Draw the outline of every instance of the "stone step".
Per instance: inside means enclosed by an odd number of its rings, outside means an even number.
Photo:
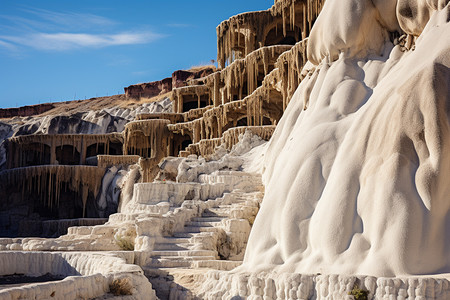
[[[154,250],[175,250],[179,251],[190,250],[190,247],[194,247],[195,245],[196,244],[188,243],[184,244],[166,243],[156,243],[154,246]]]
[[[200,261],[196,261],[192,262],[192,267],[195,268],[206,268],[220,270],[228,271],[233,269],[241,265],[243,261],[238,261],[218,260],[198,260]]]
[[[172,268],[194,268],[198,269],[202,268],[207,269],[213,269],[218,270],[229,271],[241,265],[243,261],[236,261],[218,260],[213,257],[207,259],[203,259],[206,257],[194,257],[191,259],[182,259],[171,257],[166,258],[162,258],[154,259],[148,265],[143,268],[146,275],[151,274],[152,276],[155,272],[155,269]]]
[[[219,228],[215,227],[193,226],[185,226],[184,229],[184,233],[191,233],[210,232],[214,232],[219,231]],[[179,237],[191,237],[189,236],[180,236],[176,234],[174,234],[174,236]]]
[[[155,250],[157,251],[152,251],[152,257],[166,257],[164,256],[172,257],[176,256],[177,257],[181,257],[179,256],[186,258],[204,256],[210,256],[215,257],[217,253],[216,251],[208,250],[182,250],[178,251],[174,250]]]
[[[153,259],[150,263],[145,266],[144,271],[145,273],[145,269],[148,268],[190,268],[191,266],[191,261],[185,260],[178,260],[158,259]]]
[[[235,206],[231,205],[220,205],[219,209],[224,212],[226,212],[229,217],[230,212],[234,209],[235,209]]]
[[[229,211],[233,209],[245,207],[249,206],[252,207],[258,206],[252,202],[250,202],[246,201],[239,204],[235,204],[235,203],[231,205],[220,205],[219,208],[223,210],[227,210]]]
[[[212,221],[214,222],[206,221],[189,221],[185,223],[185,227],[213,227],[218,225],[222,222],[218,221]]]
[[[218,206],[213,208],[209,209],[210,212],[221,213],[227,213],[233,206],[234,205],[230,205],[222,204]]]
[[[211,216],[204,216],[202,213],[202,217],[195,217],[191,219],[191,222],[219,222],[223,220],[224,218],[225,217]]]
[[[150,262],[144,267],[144,271],[145,273],[145,269],[150,268],[148,269],[157,268],[190,268],[192,267],[194,262],[199,261],[205,261],[203,260],[209,261],[217,259],[213,256],[209,257],[201,256],[199,257],[190,257],[188,258],[172,257],[152,258],[151,262]]]
[[[209,218],[220,218],[224,219],[229,217],[229,212],[224,210],[223,212],[217,211],[218,212],[210,211],[204,212],[202,213],[202,217]]]
[[[205,210],[204,213],[213,213],[219,215],[216,217],[220,217],[220,214],[224,214],[227,215],[228,210],[233,206],[231,205],[222,205],[222,207],[216,207],[210,208]]]
[[[218,258],[215,256],[190,256],[186,257],[180,256],[163,256],[159,257],[155,257],[152,259],[156,259],[162,261],[189,261],[189,262],[205,260],[215,260]]]
[[[156,243],[167,244],[171,243],[174,244],[186,244],[190,243],[190,238],[176,237],[160,237],[155,240]]]
[[[187,238],[187,239],[191,238],[198,233],[188,232],[177,232],[172,235],[176,238]]]
[[[249,200],[252,198],[246,197],[242,197],[236,196],[234,197],[233,197],[231,202],[234,203],[241,203]]]

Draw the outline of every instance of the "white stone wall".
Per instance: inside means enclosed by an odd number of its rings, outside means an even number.
[[[134,202],[140,204],[155,205],[162,202],[168,202],[172,205],[177,206],[181,205],[186,198],[191,198],[188,200],[201,200],[214,199],[223,195],[226,186],[222,183],[210,184],[188,183],[162,182],[157,183],[138,183],[134,185],[134,189],[133,198]]]
[[[142,270],[139,266],[127,264],[125,259],[106,253],[77,253],[71,252],[65,253],[51,252],[0,252],[0,275],[23,274],[29,276],[40,276],[48,273],[59,276],[70,276],[60,281],[32,284],[20,287],[14,287],[0,291],[0,299],[51,299],[88,299],[101,296],[109,292],[109,286],[115,278],[127,278],[132,287],[132,299],[157,299],[150,284],[143,274]]]
[[[368,291],[368,299],[427,300],[425,299],[445,300],[450,299],[450,282],[444,278],[411,277],[397,278],[378,278],[370,276],[320,275],[310,275],[287,273],[278,274],[274,273],[234,273],[219,271],[212,271],[205,275],[205,282],[199,294],[201,299],[303,299],[323,299],[332,300],[355,299],[348,294],[356,285],[359,289]]]

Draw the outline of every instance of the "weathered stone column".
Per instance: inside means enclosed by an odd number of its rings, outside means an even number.
[[[201,130],[202,130],[200,121],[199,121],[195,123],[194,122],[193,131],[193,143],[198,143],[201,139]]]
[[[220,93],[220,73],[218,72],[214,74],[214,92],[213,103],[215,107],[219,106],[221,104]]]
[[[50,150],[50,163],[51,165],[55,165],[57,164],[56,157],[56,146],[53,140],[51,141]]]
[[[177,113],[182,113],[183,111],[183,96],[179,94],[178,95],[177,100],[178,104],[177,107],[178,105],[178,109]]]
[[[217,128],[218,136],[217,136],[218,138],[222,137],[223,132],[221,131],[223,130],[222,125],[221,118],[217,118]]]
[[[11,140],[7,140],[7,160],[6,165],[7,169],[11,169],[16,167],[18,162],[17,152],[15,145]]]
[[[87,149],[86,144],[84,140],[85,139],[81,139],[78,144],[80,151],[80,165],[82,165],[86,164],[86,155]],[[105,146],[106,148],[106,145]]]
[[[201,139],[206,139],[206,132],[205,127],[206,127],[204,122],[202,121],[200,121],[200,125],[201,129],[200,131],[201,135]]]

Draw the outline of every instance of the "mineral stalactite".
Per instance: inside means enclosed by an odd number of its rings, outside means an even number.
[[[303,78],[302,71],[304,66],[307,61],[306,52],[307,54],[307,38],[293,46],[291,50],[285,52],[279,56],[275,65],[276,70],[277,68],[277,80],[281,85],[281,90],[283,98],[283,110],[285,110],[289,101],[292,97],[295,91]]]
[[[130,165],[135,164],[139,162],[140,156],[136,155],[99,155],[97,156],[98,160],[98,166],[101,167],[105,168],[113,166],[124,165]]]
[[[74,148],[72,152],[76,151],[81,154],[76,164],[85,164],[88,146],[95,145],[95,152],[99,153],[99,144],[103,147],[104,154],[109,154],[112,147],[121,148],[124,140],[121,133],[111,133],[109,134],[66,134],[26,135],[13,137],[8,140],[7,147],[8,156],[7,165],[8,168],[23,167],[28,166],[27,162],[30,158],[30,152],[38,152],[40,157],[35,164],[58,164],[56,153],[57,149],[68,145]]]
[[[151,119],[147,120],[134,121],[127,124],[123,133],[124,139],[124,154],[129,155],[137,155],[148,158],[154,158],[158,157],[161,158],[167,155],[167,149],[168,141],[170,137],[169,132],[166,125],[170,124],[170,120],[160,119]]]
[[[285,0],[283,1],[277,1],[268,11],[254,12],[236,15],[221,23],[216,29],[218,38],[217,42],[218,54],[218,64],[220,68],[224,68],[228,62],[228,64],[232,63],[235,59],[243,58],[256,49],[263,46],[268,46],[266,38],[270,30],[274,29],[278,31],[278,23],[281,27],[283,35],[286,38],[288,30],[294,31],[293,36],[296,42],[300,41],[308,36],[314,22],[322,8],[325,2],[324,0],[317,1],[313,0]]]
[[[61,193],[64,184],[66,188],[76,193],[82,201],[83,209],[83,217],[86,212],[86,204],[89,193],[95,198],[99,191],[101,184],[102,178],[105,173],[105,168],[86,166],[33,166],[35,167],[17,168],[0,172],[0,183],[3,191],[7,191],[11,187],[21,190],[23,195],[36,193],[47,208],[58,207]]]
[[[161,299],[350,299],[363,295],[370,299],[450,299],[450,201],[450,128],[449,123],[450,5],[448,0],[413,1],[329,0],[275,0],[272,7],[264,11],[242,13],[222,22],[217,28],[217,66],[202,66],[173,72],[172,78],[127,88],[128,97],[142,98],[170,90],[170,94],[149,99],[127,99],[138,108],[118,107],[37,120],[19,117],[0,123],[0,168],[10,167],[0,173],[0,234],[13,237],[20,236],[21,228],[41,227],[67,229],[69,234],[53,239],[0,239],[0,251],[104,251],[139,265],[126,274],[141,278],[145,273]],[[34,285],[28,298],[43,297]],[[48,132],[81,134],[19,135]],[[191,268],[217,269],[208,274]],[[82,215],[96,220],[72,220]],[[101,136],[93,133],[119,131]],[[64,215],[62,207],[72,210]],[[112,289],[105,283],[105,293]]]

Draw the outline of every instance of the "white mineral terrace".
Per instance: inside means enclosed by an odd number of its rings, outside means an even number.
[[[0,262],[1,268],[0,275],[23,274],[34,276],[49,274],[67,277],[61,281],[31,284],[21,287],[16,287],[0,290],[0,299],[90,299],[107,295],[114,280],[120,279],[129,282],[132,289],[132,294],[141,295],[140,299],[157,299],[154,291],[139,266],[127,263],[119,254],[97,253],[55,252],[7,252],[0,252]]]
[[[27,175],[34,180],[21,185],[27,190],[52,188],[47,201],[50,206],[58,206],[59,193],[53,194],[54,185],[66,186],[80,194],[84,211],[89,190],[102,193],[95,205],[102,208],[113,202],[118,208],[103,225],[71,226],[65,235],[55,238],[0,238],[0,275],[42,276],[48,274],[66,278],[57,281],[27,284],[0,289],[0,299],[250,299],[304,299],[349,300],[353,299],[450,300],[450,5],[448,0],[376,0],[279,0],[270,10],[234,16],[217,27],[219,65],[229,68],[192,82],[215,88],[212,92],[200,86],[181,88],[178,93],[195,93],[199,105],[203,93],[214,99],[213,105],[181,114],[167,114],[165,121],[144,113],[159,112],[162,117],[169,104],[148,106],[139,120],[131,121],[137,113],[114,111],[132,122],[117,122],[117,128],[124,129],[124,157],[102,155],[98,160],[101,167],[48,165],[3,171],[6,186]],[[247,64],[249,76],[264,72],[265,78],[247,80],[251,94],[235,102],[233,93],[244,88],[239,64]],[[268,46],[279,25],[284,39],[294,34],[304,39],[294,46]],[[190,139],[192,143],[175,157],[166,157],[174,134]],[[98,120],[79,132],[102,133]],[[262,125],[236,127],[245,116],[247,125]],[[49,121],[39,120],[40,133]],[[6,128],[5,136],[20,129]],[[276,125],[264,126],[264,117]],[[83,119],[95,120],[94,112]],[[68,220],[61,220],[61,227],[67,226]],[[221,74],[234,74],[221,79]],[[4,162],[4,148],[0,150]]]
[[[168,160],[164,168],[167,176],[173,171],[177,181],[162,181],[151,183],[134,183],[133,178],[136,169],[131,169],[125,177],[133,191],[122,200],[120,212],[110,216],[105,225],[71,227],[66,235],[54,239],[34,238],[0,239],[0,249],[1,275],[23,274],[29,276],[54,275],[68,278],[58,281],[30,284],[1,290],[0,299],[19,299],[24,298],[45,299],[53,297],[60,299],[73,299],[102,297],[107,298],[114,297],[111,292],[116,280],[125,280],[130,284],[132,295],[126,299],[152,299],[156,297],[143,273],[148,277],[165,268],[183,269],[188,268],[199,268],[228,270],[238,266],[241,262],[250,230],[262,198],[262,183],[259,175],[242,171],[243,160],[238,155],[266,142],[248,132],[229,155],[225,149],[215,160],[207,161],[193,157]],[[181,292],[174,287],[173,296]],[[156,282],[158,290],[166,288],[160,286]],[[184,296],[189,297],[189,293],[182,292]],[[132,249],[126,249],[128,242]]]

